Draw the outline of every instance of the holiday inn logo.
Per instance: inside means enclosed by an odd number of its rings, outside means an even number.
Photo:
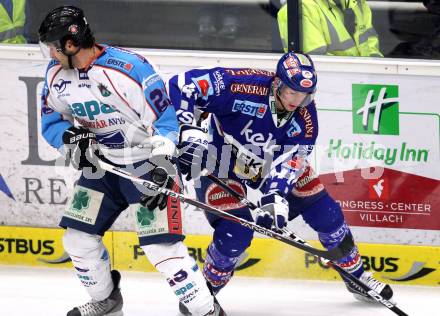
[[[353,134],[369,134],[392,135],[399,135],[399,110],[398,85],[382,85],[360,84],[352,84],[352,98]]]
[[[399,113],[399,104],[398,85],[393,85],[352,84],[352,107],[351,114],[353,126],[353,134],[368,134],[372,137],[349,135],[350,141],[344,136],[350,133],[337,134],[329,139],[328,146],[326,150],[328,158],[332,159],[358,161],[374,161],[375,164],[391,166],[400,163],[428,163],[431,155],[429,145],[419,142],[414,134],[400,133],[401,129],[407,131],[413,127],[407,124],[421,124],[422,115],[413,116],[412,121],[407,121],[400,127],[399,116],[403,113]],[[387,138],[383,135],[395,135],[400,137]],[[377,190],[381,189],[378,184]],[[414,115],[418,113],[410,113]]]

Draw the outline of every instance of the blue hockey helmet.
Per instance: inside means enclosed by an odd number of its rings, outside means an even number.
[[[305,102],[302,102],[301,106],[306,106],[312,101],[316,91],[317,81],[317,76],[313,62],[307,54],[288,52],[281,57],[277,64],[276,75],[280,79],[281,83],[276,89],[276,93],[279,95],[283,86],[286,86],[292,89],[292,90],[309,94],[309,96]]]

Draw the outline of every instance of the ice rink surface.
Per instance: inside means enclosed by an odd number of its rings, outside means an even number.
[[[391,311],[380,305],[374,305],[357,301],[346,291],[343,282],[292,281],[272,279],[236,277],[217,297],[229,316],[265,316],[269,315],[320,316],[367,316],[396,315]],[[32,268],[26,267],[0,266],[0,316],[63,316],[71,307],[88,302],[88,296],[71,269]],[[124,316],[179,316],[177,300],[166,282],[159,274],[122,271],[121,287],[124,300]],[[440,287],[422,287],[393,285],[396,300],[400,308],[412,316],[440,316]]]

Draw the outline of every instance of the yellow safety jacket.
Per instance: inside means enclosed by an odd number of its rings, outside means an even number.
[[[378,36],[372,24],[372,14],[370,9],[365,0],[300,0],[302,11],[302,48],[303,52],[310,54],[345,56],[367,56],[384,57],[379,49],[379,45]],[[277,18],[284,49],[287,52],[287,4],[280,9]],[[344,23],[344,15],[343,10],[353,10],[355,22],[354,32],[351,36]],[[338,7],[337,1],[341,1]]]
[[[13,7],[12,14],[12,20],[5,8],[0,3],[0,43],[20,44],[27,43],[23,35],[25,20],[25,0],[12,0]]]

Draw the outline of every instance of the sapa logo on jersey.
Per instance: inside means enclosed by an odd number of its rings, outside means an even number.
[[[353,133],[359,134],[399,135],[399,109],[398,86],[394,85],[381,85],[359,84],[352,84],[352,99],[353,105],[352,109],[353,123]]]
[[[70,105],[69,105],[71,109],[74,114],[75,115],[79,117],[86,117],[91,120],[95,120],[96,116],[100,115],[101,114],[107,114],[115,112],[113,108],[108,105],[101,103],[100,105],[97,101],[93,100],[92,100],[82,103],[74,103]]]
[[[266,104],[256,103],[250,101],[242,100],[235,100],[232,109],[233,112],[240,112],[247,115],[251,116],[255,116],[258,118],[262,118],[266,112],[267,106]]]
[[[369,180],[369,195],[371,199],[376,199],[385,200],[389,199],[389,182],[388,178],[378,178],[380,179]]]

